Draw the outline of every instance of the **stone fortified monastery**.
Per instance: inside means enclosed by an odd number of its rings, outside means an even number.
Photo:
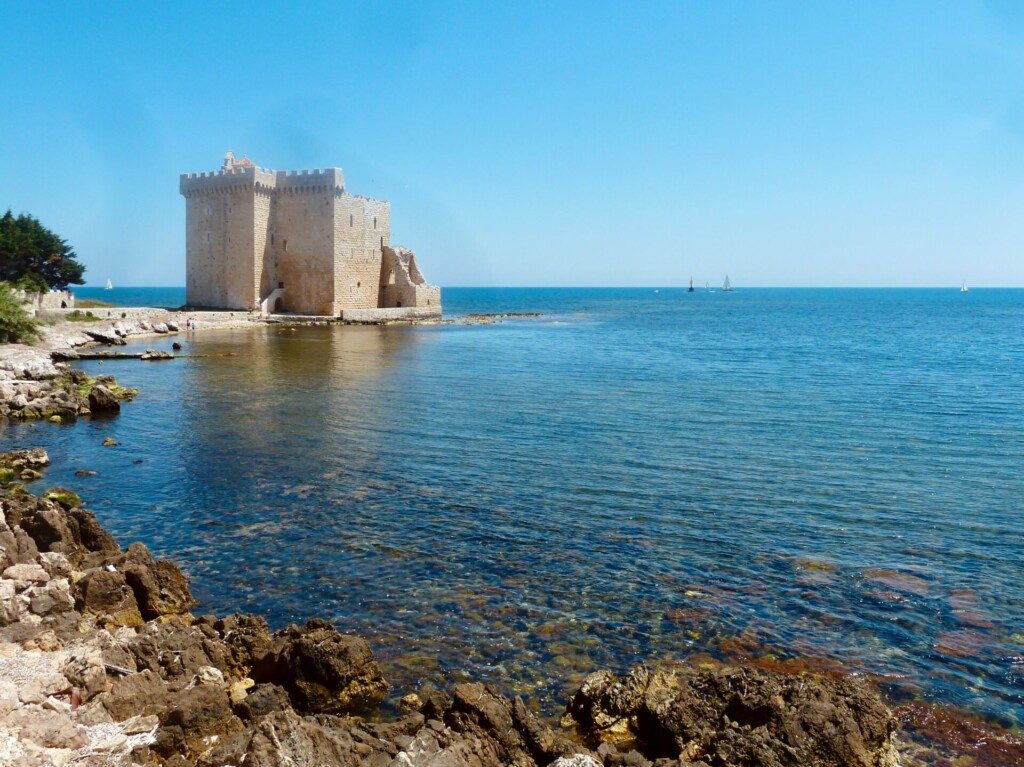
[[[357,316],[361,319],[404,319],[437,317],[441,314],[440,288],[426,283],[411,250],[390,245],[390,203],[348,193],[341,168],[305,171],[274,171],[255,166],[248,158],[237,159],[228,151],[220,171],[180,176],[180,192],[186,199],[186,302],[194,307],[258,311],[264,314],[279,312],[338,317]]]

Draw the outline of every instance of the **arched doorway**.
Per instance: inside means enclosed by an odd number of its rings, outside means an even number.
[[[272,313],[281,313],[283,310],[282,297],[277,297],[274,301],[272,309]]]

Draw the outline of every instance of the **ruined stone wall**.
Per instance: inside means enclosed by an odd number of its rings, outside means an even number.
[[[336,316],[344,309],[377,307],[379,300],[379,281],[382,247],[390,241],[390,206],[388,202],[347,194],[337,194],[334,199],[334,285],[335,307],[332,313]]]
[[[419,269],[413,251],[407,248],[387,246],[383,248],[380,275],[381,286],[379,304],[383,308],[405,308],[412,307],[435,310],[439,317],[441,310],[440,287],[428,284]]]

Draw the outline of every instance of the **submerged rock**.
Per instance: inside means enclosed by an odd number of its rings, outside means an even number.
[[[400,699],[401,718],[381,722],[377,708],[389,689],[367,642],[318,619],[273,633],[260,615],[192,616],[193,600],[185,575],[170,561],[157,559],[140,543],[123,550],[79,500],[58,487],[41,499],[15,486],[0,497],[0,756],[4,753],[6,718],[16,713],[18,748],[46,749],[51,762],[71,764],[151,764],[166,767],[223,767],[227,765],[347,767],[548,767],[891,767],[895,718],[864,681],[746,667],[640,666],[621,678],[607,671],[591,674],[571,699],[565,721],[573,733],[553,730],[518,698],[509,698],[491,686],[466,681],[445,692],[428,686]],[[0,454],[0,467],[24,459]]]

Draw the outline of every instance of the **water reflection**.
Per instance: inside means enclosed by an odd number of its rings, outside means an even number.
[[[562,304],[565,313],[538,321],[483,327],[249,329],[197,335],[185,350],[208,356],[118,368],[143,394],[115,420],[60,428],[29,426],[9,430],[14,442],[47,446],[57,463],[48,479],[78,488],[124,543],[137,538],[183,562],[205,607],[260,611],[276,624],[321,614],[372,638],[396,685],[407,688],[423,678],[474,676],[560,704],[562,688],[597,666],[621,667],[642,658],[692,653],[807,655],[884,676],[904,691],[1019,720],[1024,593],[1016,564],[1021,552],[1019,457],[1024,451],[1023,297],[971,294],[972,305],[894,294],[858,296],[783,291],[671,299],[633,292],[544,291],[541,299]],[[74,478],[76,468],[96,469],[96,477]],[[99,447],[108,434],[122,447]]]

